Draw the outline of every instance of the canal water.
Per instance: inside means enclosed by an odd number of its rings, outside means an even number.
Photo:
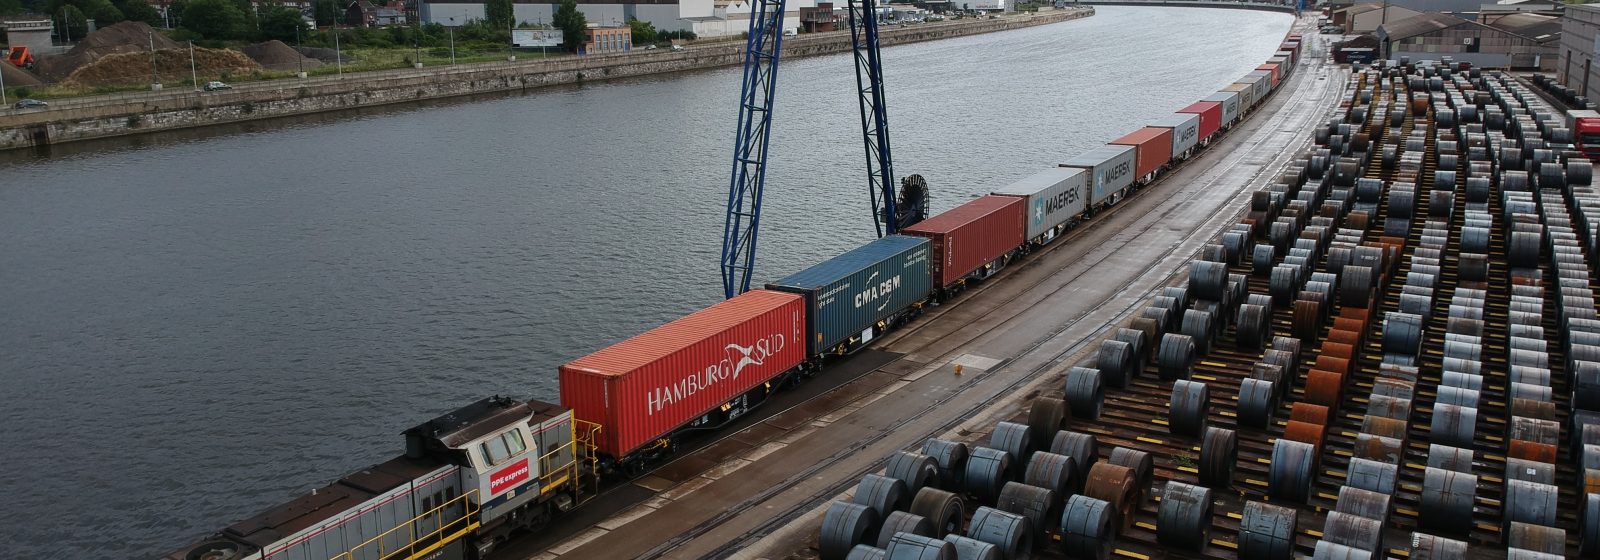
[[[718,262],[740,71],[732,68],[543,90],[524,94],[254,125],[169,138],[120,140],[0,160],[0,461],[0,558],[146,558],[402,450],[401,430],[492,393],[556,400],[558,364],[719,300]],[[897,173],[925,175],[941,211],[1137,128],[1230,83],[1270,56],[1292,20],[1288,15],[1237,10],[1101,7],[1095,17],[1023,30],[888,48],[884,56]],[[782,63],[756,278],[775,279],[872,238],[851,58],[841,54]]]

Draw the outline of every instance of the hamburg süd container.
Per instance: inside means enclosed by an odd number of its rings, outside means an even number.
[[[1207,100],[1194,103],[1178,111],[1177,114],[1192,114],[1199,117],[1199,139],[1203,140],[1209,138],[1219,130],[1223,120],[1223,103],[1219,101],[1213,101]]]
[[[809,356],[847,352],[872,341],[881,331],[877,324],[922,302],[931,292],[931,244],[927,238],[899,235],[888,235],[767,285],[768,290],[800,294],[805,297],[807,311],[807,346]]]
[[[1221,120],[1218,126],[1228,126],[1238,121],[1243,111],[1240,95],[1237,91],[1231,91],[1223,90],[1205,98],[1201,101],[1217,102],[1221,104]]]
[[[1201,115],[1190,113],[1179,112],[1152,121],[1149,126],[1170,129],[1172,133],[1172,139],[1171,152],[1173,157],[1181,156],[1196,146],[1200,137]]]
[[[1111,144],[1133,146],[1136,150],[1135,177],[1148,178],[1172,158],[1172,129],[1157,127],[1144,127],[1109,143]]]
[[[1024,243],[1026,231],[1024,204],[1020,198],[990,195],[979,198],[901,230],[902,234],[928,238],[932,242],[932,275],[938,288],[949,287],[971,276],[981,278],[991,271],[987,267]]]
[[[796,366],[806,359],[805,298],[797,294],[754,290],[719,303],[573,361],[559,368],[561,404],[572,409],[577,418],[602,425],[597,442],[598,450],[618,459],[713,411]]]
[[[1019,197],[1025,199],[1027,219],[1027,239],[1040,244],[1053,240],[1060,232],[1060,227],[1072,221],[1084,213],[1090,195],[1088,187],[1089,172],[1078,168],[1057,167],[1049,168],[994,191],[993,195]]]
[[[1239,108],[1241,116],[1247,111],[1254,106],[1256,100],[1254,95],[1255,91],[1253,84],[1247,83],[1240,81],[1225,87],[1222,91],[1236,93],[1239,97]]]
[[[1061,167],[1081,168],[1089,171],[1092,196],[1089,205],[1099,205],[1107,201],[1132,184],[1136,176],[1134,172],[1136,153],[1134,147],[1119,145],[1105,145],[1074,157],[1061,164]]]
[[[1276,88],[1281,78],[1279,74],[1279,64],[1270,62],[1258,66],[1257,70],[1269,72],[1271,81],[1270,84],[1272,88]]]

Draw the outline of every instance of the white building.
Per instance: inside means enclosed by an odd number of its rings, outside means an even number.
[[[750,0],[664,0],[620,3],[613,0],[578,0],[578,7],[589,22],[605,25],[624,25],[630,18],[648,22],[661,31],[691,31],[702,37],[734,35],[747,31],[752,7]],[[460,25],[472,20],[486,17],[482,0],[435,1],[423,0],[418,8],[422,22],[446,25]],[[558,3],[524,3],[518,0],[514,5],[514,14],[517,21],[538,24],[552,22]],[[801,28],[799,8],[815,7],[817,0],[787,0],[783,26],[785,30]]]

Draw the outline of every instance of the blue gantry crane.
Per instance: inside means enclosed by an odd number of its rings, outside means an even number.
[[[726,298],[748,291],[754,264],[779,59],[783,34],[782,23],[786,0],[755,0],[748,33],[721,260],[722,277]],[[874,222],[879,236],[891,234],[925,217],[928,201],[926,184],[920,175],[911,175],[902,182],[900,197],[896,198],[878,32],[878,12],[875,0],[851,0],[848,4],[862,126]]]

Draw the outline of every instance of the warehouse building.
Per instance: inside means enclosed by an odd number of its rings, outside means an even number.
[[[1386,23],[1398,22],[1421,14],[1421,12],[1400,6],[1387,5],[1376,3],[1363,3],[1333,9],[1331,19],[1332,23],[1343,28],[1346,34],[1364,34],[1373,32]]]
[[[752,3],[748,0],[630,0],[624,3],[613,0],[577,0],[578,7],[589,22],[609,27],[625,25],[629,18],[649,22],[659,31],[690,31],[704,37],[736,35],[748,29]],[[422,0],[419,7],[419,16],[423,22],[454,26],[485,17],[483,0]],[[558,3],[547,1],[514,0],[514,15],[517,21],[538,24],[551,24]],[[818,7],[817,0],[794,0],[787,2],[783,28],[797,30],[802,28],[801,9]]]
[[[1596,90],[1600,90],[1600,76],[1593,75],[1600,72],[1600,68],[1595,68],[1596,52],[1596,41],[1600,39],[1600,5],[1572,5],[1567,7],[1562,19],[1560,62],[1557,73],[1562,84],[1578,90],[1579,94],[1590,99],[1598,99]]]
[[[1541,45],[1538,41],[1494,27],[1444,14],[1428,13],[1381,26],[1376,33],[1385,57],[1391,59],[1408,57],[1412,60],[1438,60],[1445,57],[1483,67],[1527,69],[1554,68],[1558,58],[1551,45]]]

